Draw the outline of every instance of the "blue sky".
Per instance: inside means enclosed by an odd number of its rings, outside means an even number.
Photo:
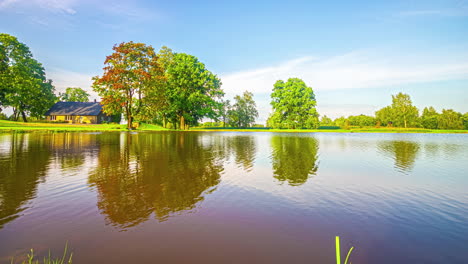
[[[372,114],[378,109],[391,103],[391,95],[400,91],[409,93],[419,109],[431,105],[437,109],[452,108],[461,112],[468,112],[468,0],[421,1],[320,1],[205,1],[170,1],[10,0],[0,0],[0,31],[16,36],[30,47],[34,55],[43,65],[59,92],[70,85],[90,89],[91,77],[102,73],[103,62],[114,44],[126,41],[142,42],[157,48],[165,44],[175,51],[194,54],[222,79],[224,89],[228,98],[247,90],[254,92],[260,113],[259,122],[265,122],[270,110],[269,97],[274,81],[294,77],[302,78],[316,93],[319,113],[334,117],[359,113]]]

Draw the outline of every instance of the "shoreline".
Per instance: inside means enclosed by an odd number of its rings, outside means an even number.
[[[259,128],[245,129],[241,128],[225,129],[201,128],[196,127],[188,130],[181,130],[167,129],[156,125],[142,124],[138,129],[130,131],[126,129],[126,125],[114,124],[91,124],[87,125],[75,124],[61,124],[39,123],[27,123],[11,121],[0,120],[0,133],[21,133],[42,132],[46,133],[71,132],[123,132],[121,131],[134,132],[163,131],[170,132],[263,132],[286,133],[400,133],[443,134],[468,134],[468,130],[435,130],[419,128],[389,128],[383,127],[379,128],[373,127],[369,127],[345,129],[265,129]]]

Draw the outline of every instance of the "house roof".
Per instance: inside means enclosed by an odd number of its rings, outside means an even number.
[[[58,102],[50,108],[44,115],[70,115],[97,116],[102,110],[102,105],[98,102]]]

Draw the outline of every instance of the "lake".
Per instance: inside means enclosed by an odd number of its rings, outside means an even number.
[[[31,247],[39,254],[46,254],[50,250],[60,257],[66,242],[73,251],[73,263],[335,263],[335,236],[341,237],[342,261],[350,246],[356,247],[350,256],[353,263],[468,263],[468,135],[444,134],[396,134],[225,132],[115,132],[111,133],[38,133],[0,134],[0,263],[9,263],[9,256],[25,254]]]

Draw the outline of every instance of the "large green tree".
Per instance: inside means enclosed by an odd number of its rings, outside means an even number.
[[[424,128],[431,129],[437,129],[438,127],[438,121],[439,113],[432,107],[425,107],[423,110],[421,117],[421,124]]]
[[[393,114],[394,120],[394,124],[398,127],[405,127],[405,128],[417,125],[418,117],[419,113],[416,107],[412,105],[411,99],[409,95],[400,92],[396,95],[392,95],[392,104],[391,106]]]
[[[200,119],[205,118],[217,119],[219,114],[220,100],[224,93],[221,88],[221,80],[214,74],[206,69],[205,65],[194,56],[183,53],[175,53],[172,57],[168,56],[170,59],[166,67],[166,74],[167,80],[165,93],[165,97],[167,101],[165,110],[166,114],[173,123],[181,129],[188,129],[190,125],[196,125]]]
[[[286,81],[278,80],[274,85],[273,91],[271,95],[273,112],[270,116],[268,122],[268,126],[275,128],[288,128],[292,129],[301,128],[317,128],[319,124],[318,114],[316,110],[316,102],[315,95],[312,88],[307,86],[304,81],[298,78],[291,78]]]
[[[54,88],[51,80],[46,79],[45,71],[41,63],[34,59],[32,53],[26,45],[18,41],[16,37],[2,33],[0,36],[0,105],[13,107],[15,120],[21,114],[23,121],[27,122],[27,116],[40,117],[49,109],[56,99],[54,92]]]
[[[249,127],[254,124],[256,116],[258,118],[258,113],[255,102],[253,99],[253,95],[251,92],[245,91],[242,96],[238,95],[234,96],[234,103],[232,107],[229,111],[229,118],[231,125],[238,127]]]
[[[164,80],[163,69],[158,62],[158,57],[153,48],[142,43],[124,42],[113,47],[114,52],[106,58],[104,70],[102,77],[97,76],[93,78],[93,89],[101,96],[104,112],[108,114],[119,114],[123,112],[127,120],[127,125],[128,129],[132,129],[132,123],[135,118],[140,119],[144,119],[148,117],[145,113],[148,109],[149,105],[156,108],[160,105],[159,95],[163,93],[160,89],[162,88],[161,82]]]
[[[88,102],[89,100],[89,93],[87,93],[84,89],[77,87],[68,87],[64,93],[59,93],[59,97],[61,101],[68,102]]]

